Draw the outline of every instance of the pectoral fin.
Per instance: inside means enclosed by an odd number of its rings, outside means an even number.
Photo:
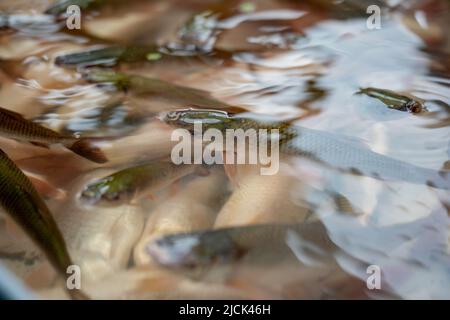
[[[108,160],[100,148],[94,145],[90,139],[80,139],[76,141],[70,146],[66,147],[75,153],[85,158],[97,163],[104,163],[108,161]]]
[[[36,146],[44,148],[49,149],[49,145],[44,143],[40,142],[31,141],[30,143],[35,146]]]

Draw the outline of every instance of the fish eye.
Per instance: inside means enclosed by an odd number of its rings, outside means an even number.
[[[422,111],[422,105],[419,103],[415,101],[409,101],[406,105],[407,110],[413,113],[418,113]]]
[[[117,201],[121,200],[121,194],[118,192],[111,192],[113,193],[108,193],[104,194],[103,198],[109,201]]]
[[[171,111],[167,113],[166,117],[168,120],[175,121],[179,119],[181,115],[181,113],[177,111]]]
[[[82,191],[80,196],[81,198],[85,198],[86,199],[91,198],[95,196],[95,194],[91,189],[87,188]]]

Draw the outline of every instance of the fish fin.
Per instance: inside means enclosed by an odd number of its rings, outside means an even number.
[[[0,107],[0,112],[13,118],[17,120],[25,120],[25,118],[20,114],[16,112],[3,108]]]
[[[30,143],[35,146],[36,146],[48,149],[50,148],[49,145],[41,142],[31,141]]]
[[[244,108],[243,107],[230,105],[223,108],[226,112],[232,115],[242,113],[248,112],[248,110]]]
[[[210,173],[209,169],[204,165],[200,165],[195,168],[195,173],[200,176],[205,177],[203,176],[208,176]]]
[[[236,164],[224,164],[224,170],[226,175],[234,187],[238,187],[239,189],[239,184],[237,178],[237,168]]]
[[[297,117],[295,117],[291,119],[285,121],[286,123],[291,124],[295,123],[296,121],[303,120],[310,117],[314,116],[320,113],[321,111],[320,109],[316,109],[314,110],[309,110],[305,113]]]
[[[442,170],[445,171],[450,170],[450,160],[447,160],[442,166]]]
[[[439,170],[429,181],[425,182],[428,183],[426,184],[432,187],[446,190],[450,190],[450,171],[448,170]]]
[[[60,199],[65,199],[67,196],[66,192],[63,190],[54,186],[47,182],[35,176],[31,176],[27,174],[27,176],[30,180],[35,188],[44,198],[57,199],[62,200]]]
[[[203,96],[210,98],[211,98],[211,93],[205,90],[191,87],[181,86],[177,86],[179,89],[188,94],[198,95]]]
[[[224,165],[224,170],[227,177],[234,187],[239,187],[239,184],[237,180],[237,166],[234,162],[234,164],[227,164],[227,159],[226,161],[227,153],[225,150],[222,154],[222,157]]]
[[[368,91],[367,88],[359,88],[359,89],[358,91],[353,94],[355,95],[361,95]]]
[[[91,140],[86,138],[83,138],[78,140],[70,146],[67,146],[68,149],[81,156],[94,162],[99,163],[106,163],[108,160],[100,148],[93,145]]]

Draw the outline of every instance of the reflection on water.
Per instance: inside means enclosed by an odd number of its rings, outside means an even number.
[[[168,157],[173,144],[169,131],[154,118],[161,112],[189,107],[214,107],[236,112],[244,111],[290,121],[300,126],[347,136],[350,141],[360,140],[374,151],[420,167],[436,170],[450,170],[450,39],[448,35],[450,4],[445,0],[399,1],[264,0],[242,1],[128,1],[126,7],[119,0],[84,9],[82,30],[67,30],[61,17],[43,13],[52,1],[36,0],[32,7],[25,1],[3,1],[0,5],[0,105],[63,134],[102,138],[96,141],[110,161],[100,166],[58,148],[44,149],[0,137],[0,146],[26,173],[45,181],[46,191],[63,190],[66,196],[47,200],[67,242],[70,253],[83,272],[83,288],[94,298],[421,298],[450,298],[449,192],[422,184],[381,180],[340,172],[303,157],[282,158],[280,174],[261,177],[252,166],[237,166],[234,178],[228,179],[219,165],[206,177],[190,172],[173,186],[143,191],[149,195],[136,202],[98,206],[80,201],[80,193],[91,182],[135,165]],[[43,297],[66,297],[44,255],[3,212],[0,218],[0,260]],[[367,87],[386,89],[420,100],[428,111],[414,114],[389,108],[381,101],[357,92]],[[368,30],[366,7],[377,3],[382,9],[381,29]],[[378,265],[382,270],[381,290],[367,290],[367,266]],[[101,70],[139,76],[120,82],[91,80]]]

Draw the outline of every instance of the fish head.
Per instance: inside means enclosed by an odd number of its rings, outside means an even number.
[[[157,239],[149,244],[146,249],[149,255],[158,263],[166,267],[173,268],[179,268],[192,269],[200,267],[208,267],[219,264],[225,264],[234,262],[242,255],[242,251],[233,241],[227,232],[222,231],[209,231],[197,233],[185,234],[179,234],[167,236]]]
[[[419,102],[414,100],[409,100],[405,105],[406,111],[407,111],[411,113],[420,113],[427,110],[425,106],[423,106],[423,104]]]
[[[169,112],[162,117],[162,121],[171,126],[178,128],[182,128],[186,129],[192,133],[194,132],[194,126],[197,122],[202,125],[202,130],[207,130],[213,128],[223,131],[228,123],[229,123],[231,118],[227,112],[219,110],[193,109],[183,109]]]
[[[112,176],[111,176],[93,182],[87,185],[81,193],[80,198],[87,203],[92,204],[116,204],[125,202],[130,200],[130,194],[126,186]]]

